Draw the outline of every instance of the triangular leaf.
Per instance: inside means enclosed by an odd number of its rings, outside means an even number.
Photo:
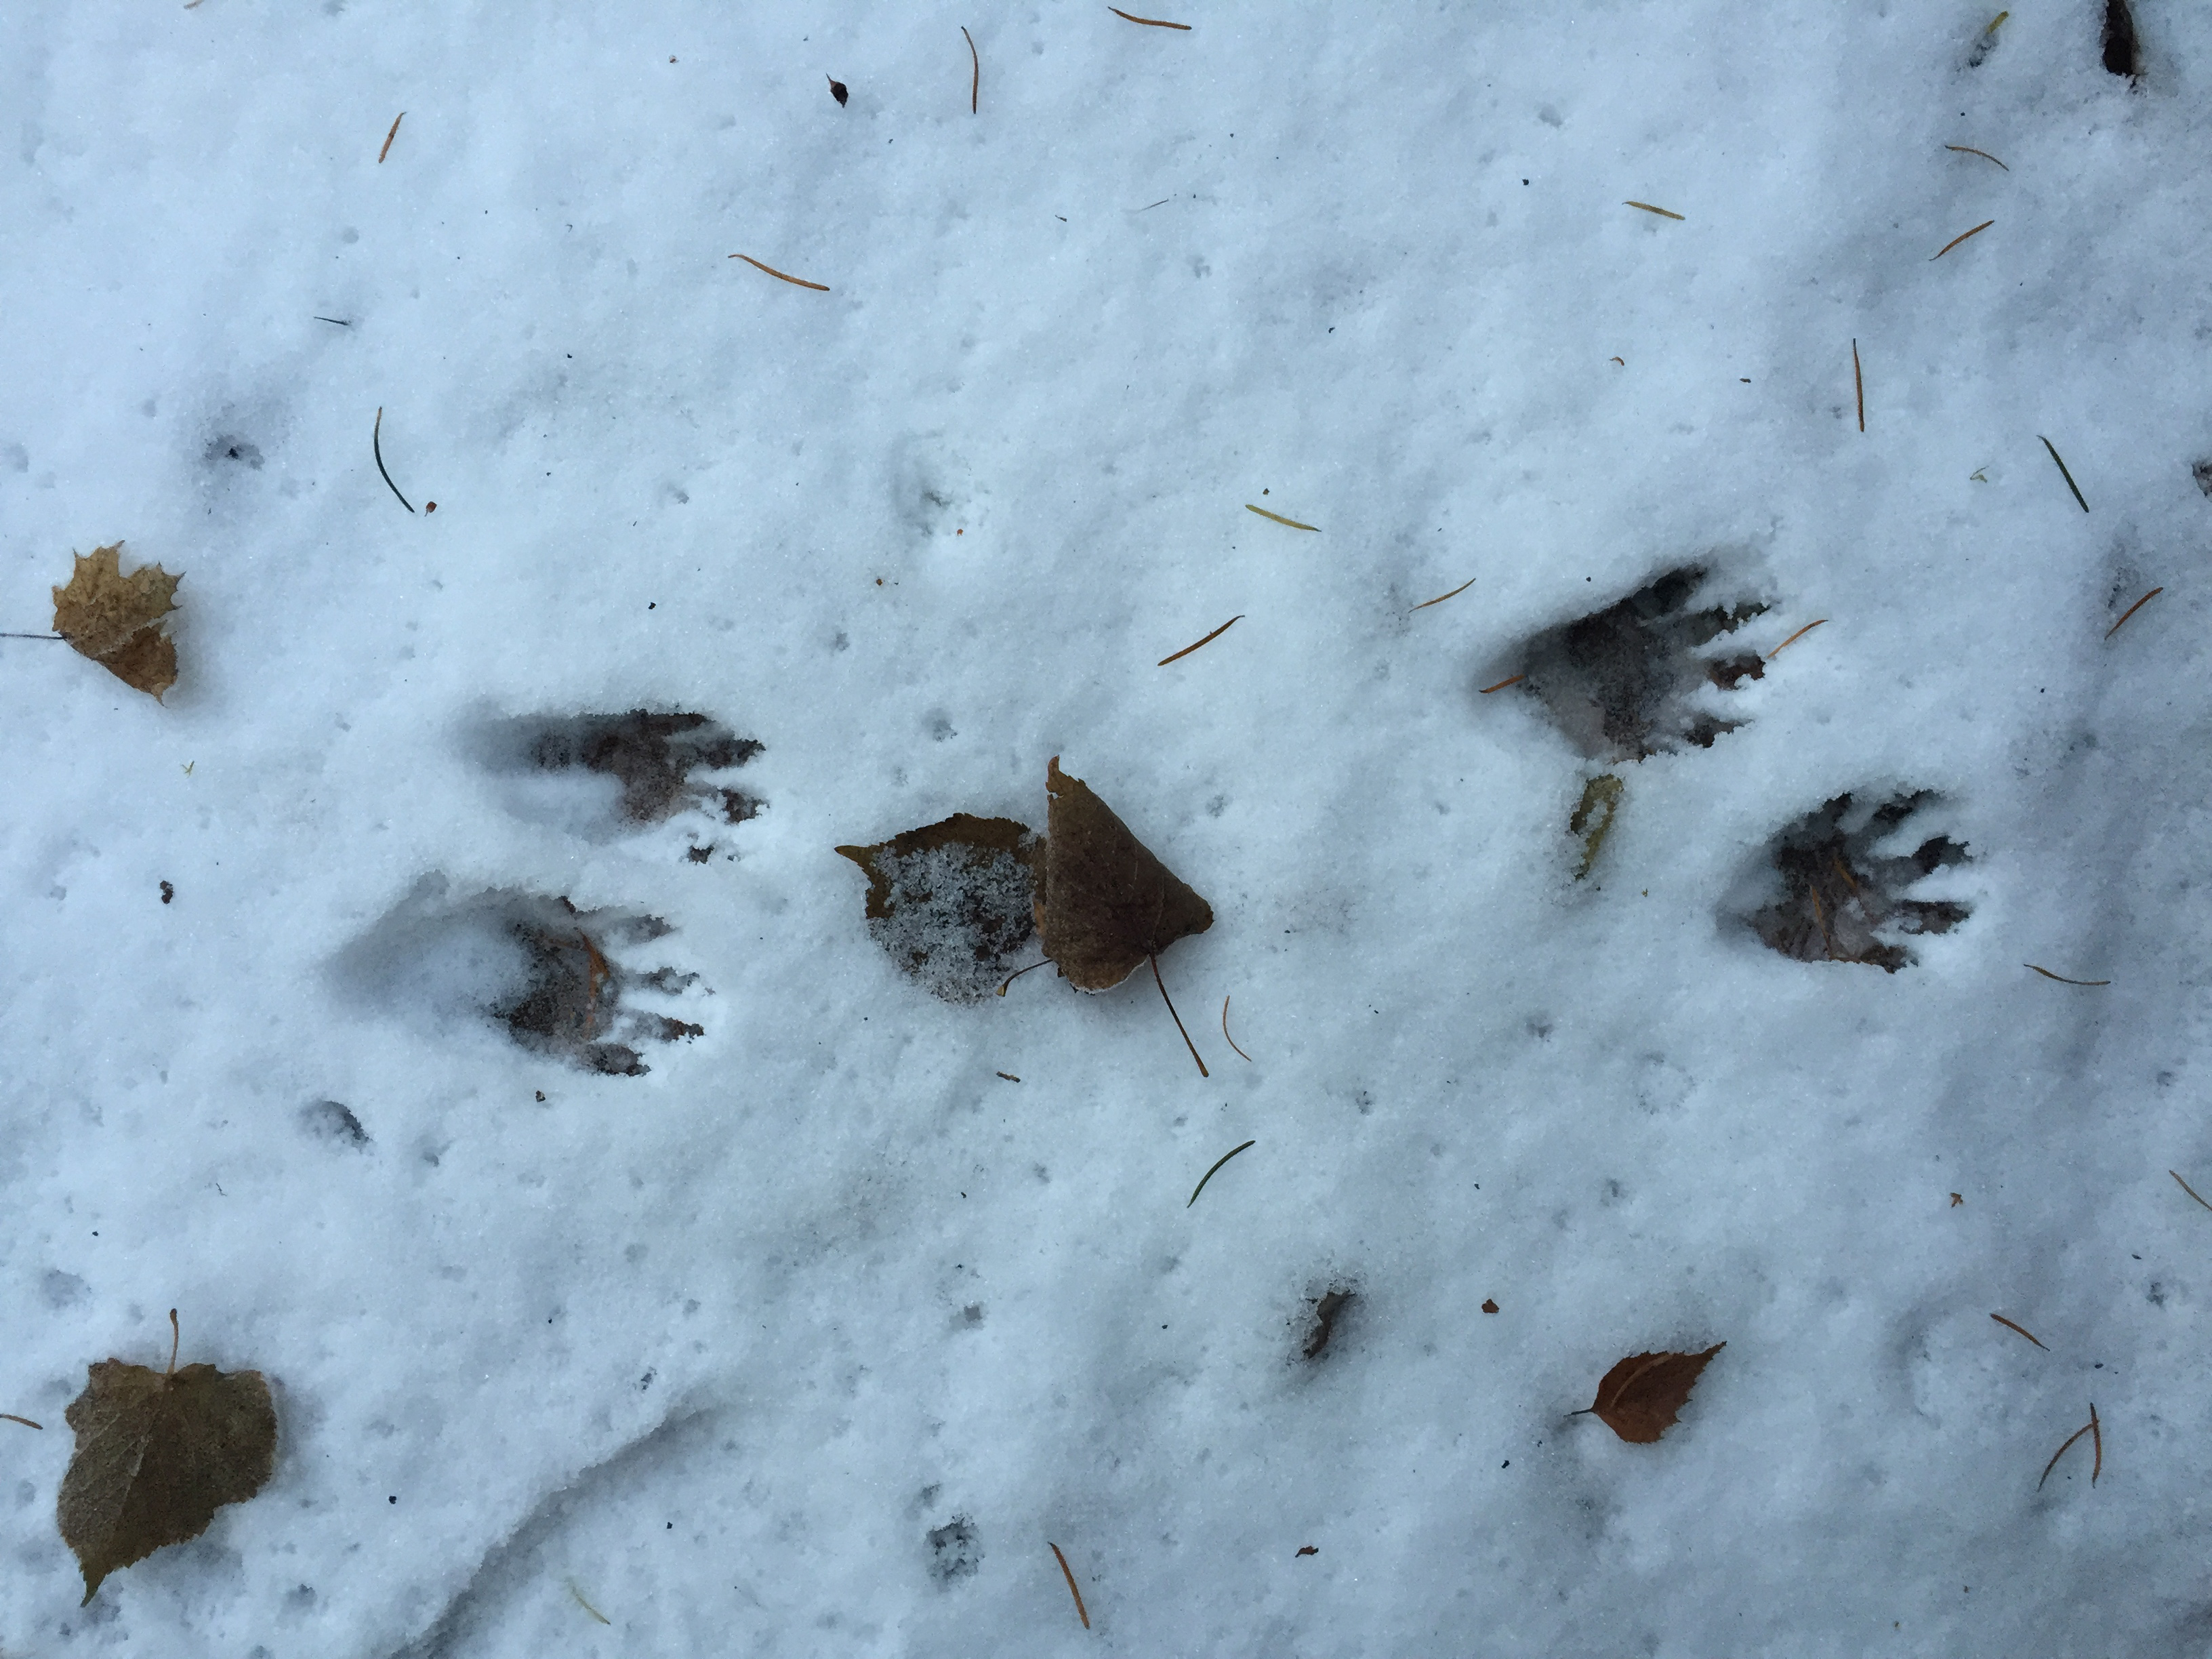
[[[89,1366],[87,1388],[65,1412],[77,1443],[59,1493],[58,1517],[61,1535],[80,1560],[88,1602],[107,1573],[204,1532],[218,1507],[255,1496],[272,1474],[277,1424],[266,1381],[258,1370],[225,1374],[199,1363],[167,1373],[112,1358]]]
[[[1633,1443],[1655,1443],[1674,1422],[1706,1364],[1726,1344],[1721,1343],[1700,1353],[1648,1352],[1620,1360],[1601,1379],[1591,1412],[1599,1416],[1622,1440]]]
[[[76,556],[74,574],[66,587],[54,587],[55,614],[52,629],[82,654],[100,664],[127,684],[159,699],[176,682],[177,668],[174,643],[161,629],[161,619],[176,608],[173,594],[182,576],[168,574],[157,565],[142,566],[126,577],[119,572],[120,542]]]
[[[1048,818],[1044,880],[1036,917],[1045,953],[1077,989],[1108,990],[1178,939],[1206,931],[1214,920],[1209,904],[1162,864],[1084,782],[1061,772],[1055,756],[1048,769]]]

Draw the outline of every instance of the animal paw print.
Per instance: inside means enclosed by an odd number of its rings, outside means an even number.
[[[650,1006],[643,998],[675,1000],[697,979],[668,966],[641,970],[627,960],[629,950],[674,931],[657,916],[617,909],[580,910],[567,899],[502,889],[454,899],[444,876],[430,875],[341,956],[340,980],[382,1011],[435,1028],[479,1018],[497,1023],[518,1045],[604,1075],[639,1076],[647,1072],[639,1045],[703,1036],[703,1028]]]
[[[1689,609],[1708,576],[1703,567],[1687,566],[1667,573],[1617,603],[1530,638],[1522,650],[1526,689],[1541,699],[1553,720],[1585,756],[1610,763],[1639,760],[1690,744],[1709,748],[1718,735],[1741,726],[1698,704],[1696,695],[1705,687],[1734,692],[1743,680],[1763,678],[1764,662],[1755,651],[1711,659],[1698,654],[1711,641],[1765,611],[1758,602]]]
[[[617,714],[592,713],[499,721],[483,730],[481,759],[507,782],[510,810],[595,840],[662,823],[690,811],[710,815],[725,825],[736,826],[759,814],[762,799],[724,780],[699,775],[733,772],[763,752],[764,745],[698,712],[653,712],[642,708]],[[714,851],[711,844],[690,848],[691,861],[706,863]]]
[[[1800,961],[1863,962],[1893,973],[1914,960],[1905,947],[1879,936],[1882,929],[1906,935],[1945,933],[1968,917],[1972,906],[1957,900],[1904,898],[1905,891],[1938,870],[1969,862],[1966,847],[1940,834],[1923,841],[1909,854],[1879,852],[1915,814],[1941,798],[1923,790],[1868,807],[1844,793],[1783,829],[1770,843],[1770,863],[1781,879],[1784,896],[1745,918],[1768,947]]]

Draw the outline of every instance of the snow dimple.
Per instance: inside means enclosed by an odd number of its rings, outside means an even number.
[[[1542,700],[1552,719],[1583,755],[1607,762],[1637,761],[1690,744],[1705,747],[1742,722],[1721,718],[1692,700],[1703,686],[1734,692],[1743,680],[1763,678],[1763,662],[1755,652],[1710,659],[1698,653],[1711,641],[1765,611],[1759,603],[1688,610],[1707,578],[1703,567],[1687,566],[1672,570],[1612,605],[1531,637],[1522,652],[1527,688]]]
[[[962,1579],[973,1577],[980,1568],[981,1552],[974,1521],[966,1515],[956,1514],[943,1526],[928,1530],[925,1538],[930,1553],[929,1573],[939,1585],[949,1588]]]
[[[1894,973],[1914,959],[1903,946],[1879,936],[1884,928],[1905,934],[1942,934],[1968,918],[1972,906],[1960,901],[1902,897],[1907,889],[1939,869],[1969,862],[1966,846],[1941,835],[1923,841],[1907,854],[1879,851],[1914,815],[1940,798],[1923,790],[1868,806],[1843,793],[1784,828],[1769,843],[1768,861],[1781,878],[1784,896],[1744,918],[1770,948],[1798,960],[1863,963]]]

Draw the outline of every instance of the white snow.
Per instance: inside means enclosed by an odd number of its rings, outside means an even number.
[[[159,707],[58,643],[3,640],[0,1411],[5,1555],[0,1653],[177,1656],[1783,1654],[2179,1656],[2212,1650],[2204,1212],[2166,1172],[2212,1192],[2205,1088],[2205,537],[2209,21],[2201,8],[2137,0],[2146,72],[2132,87],[2099,62],[2100,0],[2020,7],[1970,69],[1990,8],[1717,3],[1577,9],[1176,3],[1188,33],[1130,25],[1103,7],[321,5],[78,3],[0,15],[7,394],[0,403],[1,626],[41,630],[74,547],[179,569],[181,681]],[[970,1006],[931,997],[870,939],[860,872],[834,853],[964,811],[1042,823],[1054,754],[1215,908],[1160,966],[1212,1077],[1200,1080],[1148,980],[1088,998],[1041,972]],[[174,1305],[187,1358],[268,1373],[283,1431],[270,1487],[81,1599],[52,1513],[88,1363],[162,1360]],[[1637,765],[1589,880],[1566,819],[1597,771],[1511,675],[1524,641],[1695,562],[1711,602],[1767,604],[1724,647],[1790,651],[1708,708],[1747,724]],[[1972,906],[1900,972],[1777,955],[1742,919],[1772,894],[1769,841],[1828,799],[1937,791],[1898,846],[1946,833],[1972,855],[1914,891]],[[480,1012],[522,971],[500,906],[558,901],[673,926],[616,952],[637,1009],[702,1025],[622,1078],[523,1047]],[[501,724],[643,708],[704,713],[767,750],[726,775],[765,808],[623,824],[610,781],[495,764]],[[1724,1342],[1675,1429],[1639,1447],[1571,1413],[1624,1354]],[[1323,1357],[1301,1358],[1313,1297],[1358,1291]],[[2105,1455],[2084,1442],[2035,1479],[2095,1401]]]

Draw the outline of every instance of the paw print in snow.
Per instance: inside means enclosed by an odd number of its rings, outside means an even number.
[[[1852,795],[1840,795],[1781,830],[1769,844],[1770,867],[1781,878],[1784,896],[1744,918],[1770,948],[1798,960],[1864,963],[1893,973],[1914,959],[1904,947],[1878,936],[1885,927],[1906,935],[1945,933],[1968,917],[1972,906],[1956,900],[1905,898],[1902,893],[1937,870],[1969,862],[1966,847],[1941,835],[1924,840],[1908,854],[1877,851],[1917,811],[1940,799],[1930,791],[1894,797],[1871,808],[1855,805]]]
[[[1755,651],[1714,659],[1697,654],[1706,646],[1767,609],[1756,602],[1689,610],[1707,577],[1703,567],[1673,569],[1618,603],[1531,637],[1522,651],[1526,689],[1541,699],[1553,720],[1585,756],[1607,763],[1637,761],[1690,744],[1704,747],[1739,724],[1698,705],[1695,694],[1706,686],[1733,692],[1744,679],[1763,678],[1763,661]]]

